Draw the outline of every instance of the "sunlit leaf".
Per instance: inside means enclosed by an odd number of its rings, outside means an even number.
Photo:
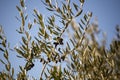
[[[25,7],[24,0],[20,0],[20,3],[22,7]]]
[[[23,12],[20,12],[20,15],[22,19],[22,26],[24,26],[25,25],[25,21]]]
[[[9,51],[5,50],[4,56],[8,61],[8,52]]]
[[[15,48],[15,49],[19,55],[20,54],[22,57],[26,57],[23,52],[19,49]]]
[[[5,67],[7,71],[10,71],[10,65],[8,64],[6,64]]]
[[[38,16],[38,13],[36,9],[34,9],[35,14]]]
[[[25,45],[27,45],[27,41],[24,36],[23,38],[22,36],[22,40]]]
[[[4,39],[2,42],[3,47],[6,47],[6,43]]]
[[[45,38],[49,38],[49,36],[45,30]]]
[[[25,7],[24,0],[20,0],[20,3],[22,7]]]
[[[40,15],[35,8],[34,10],[34,14],[35,13],[38,19],[39,23],[41,26],[42,27],[44,27],[43,17],[41,13]]]
[[[44,28],[39,28],[39,30],[42,36],[46,33],[45,32]]]
[[[39,19],[39,22],[42,28],[43,26],[44,28],[44,23],[42,18],[40,21]]]

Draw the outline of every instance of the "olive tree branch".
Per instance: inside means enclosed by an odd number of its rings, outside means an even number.
[[[40,80],[42,79],[42,76],[47,64],[46,62],[43,66],[42,71],[40,75]]]

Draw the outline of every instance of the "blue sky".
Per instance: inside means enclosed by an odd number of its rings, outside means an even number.
[[[109,44],[110,42],[114,36],[115,34],[115,27],[117,24],[120,25],[120,0],[86,0],[85,4],[83,8],[84,8],[85,12],[90,11],[94,12],[93,13],[93,18],[92,16],[93,20],[96,16],[97,17],[99,26],[99,29],[107,33],[107,40]],[[16,44],[17,45],[20,41],[20,36],[16,31],[16,29],[18,29],[20,25],[19,21],[16,20],[15,16],[17,16],[20,14],[17,12],[16,5],[19,5],[19,0],[0,0],[0,25],[2,25],[6,36],[7,36],[8,42],[10,42],[12,48],[14,48]],[[40,1],[41,0],[26,0],[27,9],[27,13],[31,15],[28,15],[30,16],[28,17],[33,19],[33,9],[35,8],[44,15],[46,15],[50,12],[46,12],[46,11],[43,5]],[[16,60],[17,59],[13,57],[15,57],[14,52],[9,53],[11,54],[10,60],[12,61],[14,66],[16,67],[16,71],[18,69],[18,65],[16,64],[13,63],[15,63],[22,64],[22,62],[18,62],[22,59]],[[79,0],[74,0],[74,2],[76,2]],[[3,66],[1,67],[0,68],[0,72],[1,70]],[[1,55],[0,57],[1,59]],[[1,62],[0,64],[1,66]]]
[[[86,0],[84,7],[84,9],[87,13],[87,11],[92,11],[93,13],[93,17],[91,18],[93,18],[97,17],[98,19],[99,27],[102,31],[106,32],[108,36],[107,36],[110,41],[111,41],[111,38],[113,38],[115,32],[115,28],[114,28],[118,23],[120,26],[120,4],[119,6],[120,0],[108,0],[110,1],[106,0]],[[0,0],[0,25],[2,25],[4,29],[6,35],[8,39],[8,41],[13,42],[14,42],[18,41],[16,39],[18,35],[16,31],[17,27],[18,28],[20,24],[16,19],[15,16],[18,16],[18,13],[16,9],[16,5],[19,5],[19,0],[14,0],[10,1],[6,0]],[[28,14],[30,14],[29,18],[33,18],[32,14],[33,12],[32,10],[35,8],[39,10],[39,11],[45,15],[47,15],[45,8],[42,7],[44,7],[40,1],[41,0],[26,0]],[[76,2],[79,0],[73,0]],[[12,44],[14,43],[10,43]]]

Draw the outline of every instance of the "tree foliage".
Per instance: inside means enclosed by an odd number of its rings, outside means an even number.
[[[84,0],[77,0],[79,1],[79,5],[75,3],[70,0],[65,0],[61,1],[57,0],[41,0],[42,2],[45,6],[48,11],[52,12],[51,16],[47,17],[47,21],[46,19],[45,21],[43,16],[39,11],[35,9],[33,10],[34,14],[34,21],[33,23],[37,25],[39,30],[36,32],[37,36],[33,36],[29,34],[32,28],[35,28],[33,24],[29,22],[27,22],[28,15],[26,15],[25,10],[26,6],[24,0],[20,0],[20,6],[16,6],[17,9],[20,15],[20,18],[16,17],[21,23],[20,27],[17,31],[21,36],[21,45],[18,46],[20,47],[15,47],[14,50],[17,55],[18,58],[21,58],[26,60],[25,66],[19,66],[20,70],[18,74],[14,74],[14,67],[11,67],[11,63],[9,60],[9,52],[10,48],[6,38],[2,29],[2,27],[0,27],[0,52],[2,52],[4,56],[5,60],[0,59],[0,62],[5,66],[5,70],[1,71],[0,74],[0,80],[11,80],[15,79],[14,75],[17,75],[17,80],[28,80],[29,78],[28,71],[30,71],[34,66],[36,61],[38,61],[42,63],[43,69],[39,68],[38,70],[41,69],[41,74],[39,75],[39,79],[42,80],[46,79],[49,80],[53,79],[54,80],[118,80],[120,77],[120,28],[118,25],[116,28],[117,38],[112,41],[110,45],[110,49],[107,49],[105,44],[106,42],[104,38],[100,45],[96,39],[96,35],[100,34],[99,33],[98,24],[94,23],[90,23],[90,20],[92,16],[92,12],[84,13],[83,15],[83,12]],[[56,24],[60,22],[60,26]],[[32,79],[37,79],[34,77],[32,77]],[[64,64],[65,62],[65,66],[61,66]],[[82,18],[79,16],[83,16]],[[61,6],[59,4],[60,2]]]

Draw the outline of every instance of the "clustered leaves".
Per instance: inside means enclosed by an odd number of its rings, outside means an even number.
[[[38,68],[42,71],[41,72],[39,76],[40,80],[45,80],[43,79],[52,80],[50,79],[59,80],[110,80],[118,80],[120,75],[120,27],[118,26],[117,25],[116,30],[117,38],[112,41],[110,45],[110,49],[106,49],[105,41],[102,42],[100,46],[96,39],[96,35],[99,33],[98,24],[93,23],[91,24],[89,23],[92,16],[92,12],[84,13],[82,18],[80,18],[83,12],[83,8],[85,0],[78,0],[79,4],[74,3],[70,0],[65,0],[61,1],[57,0],[41,0],[45,6],[48,11],[53,12],[47,17],[46,21],[43,16],[38,10],[34,9],[33,11],[34,17],[33,15],[34,19],[33,23],[37,25],[38,31],[39,32],[36,31],[37,36],[34,36],[30,35],[30,31],[31,31],[34,25],[33,24],[29,22],[27,24],[27,19],[29,16],[25,14],[26,7],[25,2],[24,0],[20,0],[20,6],[16,6],[17,9],[20,15],[20,16],[15,18],[21,23],[20,27],[17,31],[21,36],[21,40],[20,45],[15,47],[14,49],[17,53],[17,57],[20,58],[24,59],[26,63],[23,64],[26,66],[19,66],[20,70],[18,74],[17,75],[17,79],[20,80],[28,80],[29,78],[28,71],[31,71],[35,65],[35,62],[38,61],[42,64],[43,68]],[[13,80],[14,78],[14,68],[11,68],[11,63],[9,60],[9,45],[3,32],[2,27],[0,27],[0,52],[2,52],[4,57],[6,61],[0,59],[0,61],[5,67],[5,71],[1,71],[0,74],[0,79],[4,80],[8,79]],[[57,25],[58,21],[61,25],[62,26]],[[67,34],[66,38],[63,34]],[[63,67],[63,63],[65,63],[64,65]],[[60,2],[61,6],[59,4]],[[71,29],[69,28],[72,27]],[[36,78],[31,78],[34,79]]]
[[[5,71],[0,72],[0,80],[4,80],[9,79],[10,80],[14,79],[14,69],[15,68],[11,67],[11,64],[9,60],[9,51],[8,53],[9,50],[7,49],[11,49],[9,47],[9,43],[8,43],[6,38],[4,34],[4,32],[2,28],[2,26],[0,26],[0,52],[1,54],[0,55],[4,57],[4,60],[0,59],[0,61],[3,65],[5,67]]]

